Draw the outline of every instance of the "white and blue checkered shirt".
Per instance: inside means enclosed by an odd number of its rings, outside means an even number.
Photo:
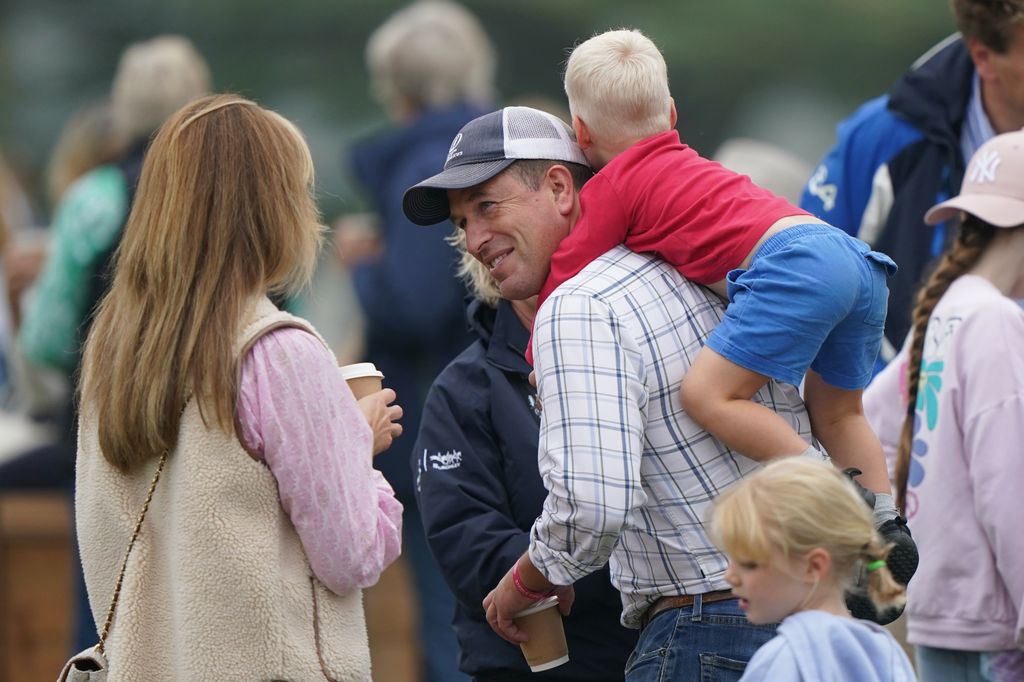
[[[683,413],[678,395],[682,378],[725,308],[714,294],[685,280],[673,267],[658,259],[616,246],[556,290],[537,314],[534,337],[534,358],[543,405],[538,464],[548,493],[541,515],[532,528],[529,556],[541,572],[555,584],[570,584],[610,561],[612,582],[622,594],[624,625],[636,628],[643,613],[659,596],[702,593],[728,588],[724,576],[727,560],[711,541],[704,526],[713,498],[758,466],[754,461],[731,452]],[[755,398],[773,408],[809,441],[810,423],[796,387],[771,382]]]

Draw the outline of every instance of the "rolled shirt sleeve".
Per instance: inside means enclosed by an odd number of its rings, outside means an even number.
[[[554,584],[568,585],[605,565],[629,516],[646,502],[640,475],[646,394],[639,351],[624,337],[608,305],[587,295],[555,295],[542,306],[535,323],[534,348],[539,391],[543,405],[538,461],[547,494],[542,513],[532,528],[529,555],[536,567]]]

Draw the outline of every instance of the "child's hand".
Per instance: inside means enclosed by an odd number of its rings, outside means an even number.
[[[372,454],[376,456],[389,448],[395,438],[401,435],[403,428],[397,421],[403,416],[403,410],[398,404],[392,404],[396,399],[396,392],[388,387],[380,391],[369,394],[358,401],[359,406],[373,433],[373,447]]]

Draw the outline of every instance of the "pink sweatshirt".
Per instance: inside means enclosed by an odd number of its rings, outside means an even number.
[[[372,468],[372,433],[332,356],[318,339],[303,330],[282,327],[259,338],[243,361],[237,415],[247,450],[261,456],[277,480],[281,504],[294,525],[317,578],[338,595],[371,586],[400,553],[402,505],[395,499],[393,490],[380,473]]]
[[[920,550],[920,567],[908,587],[908,640],[917,645],[972,651],[997,651],[1024,648],[1024,410],[1024,310],[983,278],[965,274],[952,284],[934,310],[928,328],[918,397],[907,507],[908,522]],[[864,397],[866,414],[891,459],[895,455],[906,410],[907,347],[870,385]]]

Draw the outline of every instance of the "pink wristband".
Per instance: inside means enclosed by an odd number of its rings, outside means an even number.
[[[516,590],[523,596],[534,601],[537,601],[546,598],[554,593],[554,589],[542,593],[534,591],[525,586],[521,578],[518,560],[512,568],[512,577]]]

